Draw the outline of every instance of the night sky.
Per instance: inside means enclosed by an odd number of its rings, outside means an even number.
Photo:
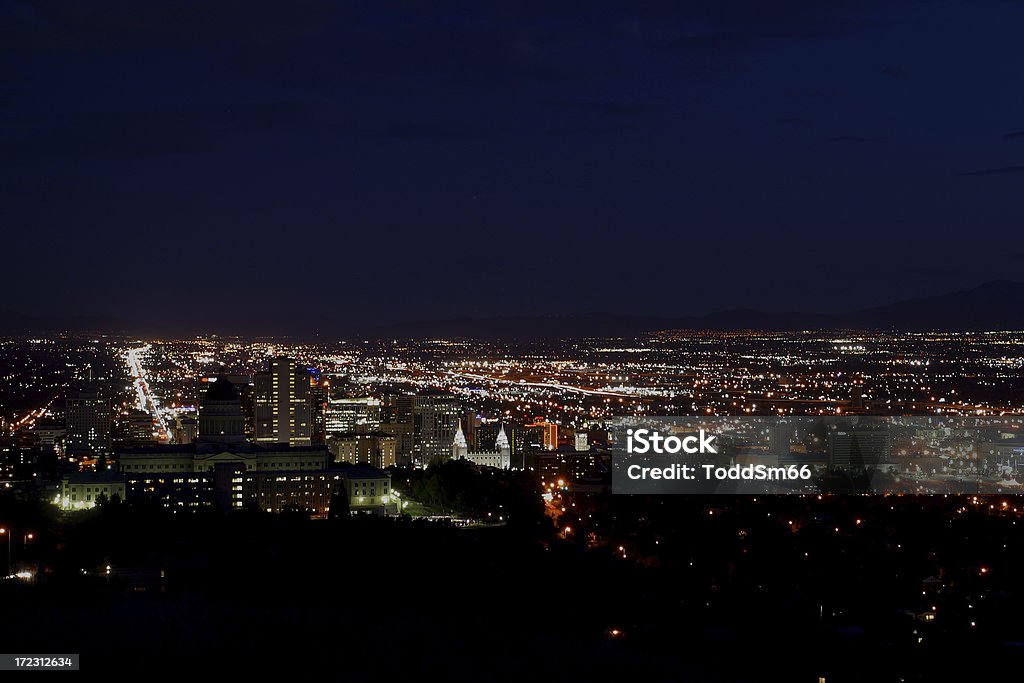
[[[715,1],[338,3],[297,1],[55,2],[0,2],[0,220],[3,226],[2,311],[114,315],[194,329],[304,331],[412,320],[531,313],[607,312],[687,314],[740,306],[772,310],[836,311],[969,287],[998,278],[1024,280],[1024,3],[1001,0],[950,2]]]

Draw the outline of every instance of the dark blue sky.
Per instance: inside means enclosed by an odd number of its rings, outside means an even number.
[[[775,310],[842,310],[1019,276],[1024,264],[1024,2],[978,0],[960,2],[658,1],[436,2],[44,2],[0,2],[0,161],[0,205],[5,256],[0,277],[10,311],[103,314],[189,326],[303,331],[321,314],[327,326],[474,315],[593,311],[687,314],[738,306]]]

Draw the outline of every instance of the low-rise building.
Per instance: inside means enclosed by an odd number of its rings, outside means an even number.
[[[285,444],[262,446],[245,442],[232,444],[198,441],[190,444],[179,444],[126,450],[119,455],[120,470],[130,476],[137,474],[168,473],[213,472],[218,464],[237,464],[247,471],[323,471],[332,459],[324,446],[310,446],[290,447]]]
[[[57,503],[64,510],[86,509],[94,507],[99,500],[111,500],[116,496],[121,499],[126,498],[126,484],[124,476],[118,472],[106,471],[99,472],[76,472],[65,476],[62,482],[60,494]]]
[[[366,465],[354,465],[342,464],[334,470],[340,475],[343,488],[348,500],[350,514],[395,515],[398,511],[397,498],[392,491],[390,474],[384,470]]]

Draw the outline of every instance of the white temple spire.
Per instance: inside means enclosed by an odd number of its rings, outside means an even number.
[[[460,458],[465,458],[468,454],[468,443],[462,428],[461,418],[458,423],[458,428],[453,441],[452,448],[452,457],[457,459]]]
[[[510,443],[507,435],[502,424],[496,439],[496,449],[499,451],[506,450],[510,449]]]

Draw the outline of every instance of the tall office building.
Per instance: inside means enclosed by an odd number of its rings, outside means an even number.
[[[413,424],[413,407],[415,399],[415,395],[393,388],[385,388],[378,393],[381,404],[381,422],[408,424]]]
[[[525,425],[527,428],[535,431],[537,442],[544,450],[557,450],[559,443],[559,433],[557,424],[548,421],[544,418],[537,417],[534,423]]]
[[[312,441],[312,416],[310,396],[310,376],[306,369],[298,365],[294,359],[283,357],[275,357],[268,362],[268,370],[255,376],[254,398],[255,420],[255,439],[257,443],[270,444],[288,444],[292,446],[310,446]]]
[[[156,442],[154,420],[151,414],[142,410],[132,409],[128,411],[128,415],[121,418],[125,443],[130,446],[142,446]]]
[[[771,425],[769,429],[769,452],[774,455],[781,456],[787,456],[790,454],[791,446],[796,430],[795,423],[785,420],[779,420]]]
[[[415,397],[395,388],[387,388],[380,392],[381,407],[380,426],[380,431],[393,435],[396,440],[396,460],[399,465],[410,465],[414,459],[414,422],[413,409]]]
[[[66,452],[71,455],[94,455],[111,452],[112,447],[112,413],[110,401],[93,392],[81,392],[77,396],[66,399]]]
[[[369,432],[379,430],[381,423],[381,400],[370,397],[362,398],[344,398],[330,399],[327,406],[326,425],[326,432],[330,434],[359,432]]]
[[[413,407],[414,429],[414,459],[418,464],[427,465],[437,458],[448,458],[451,454],[451,447],[459,427],[459,422],[462,415],[462,408],[457,397],[447,392],[427,390],[415,396]]]
[[[391,436],[395,439],[395,450],[396,464],[404,466],[412,463],[414,454],[414,442],[413,423],[383,422],[381,424],[380,431]]]
[[[330,389],[330,381],[326,378],[311,378],[310,389],[311,421],[311,440],[313,444],[322,445],[326,443],[327,429],[327,420]]]

